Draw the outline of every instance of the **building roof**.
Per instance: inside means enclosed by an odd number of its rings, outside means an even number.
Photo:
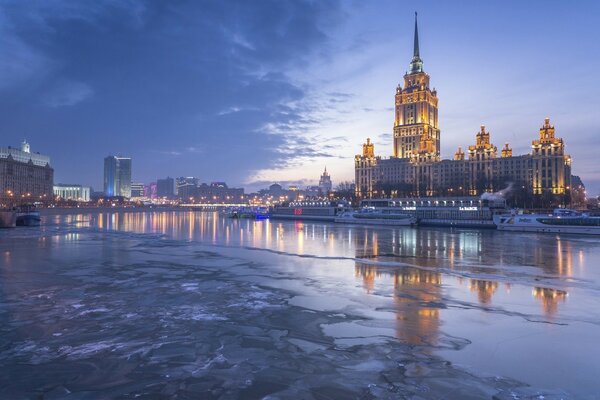
[[[50,157],[39,153],[32,153],[20,150],[9,146],[10,147],[0,147],[0,159],[5,159],[9,158],[9,157],[18,162],[27,163],[31,161],[34,165],[41,166],[46,166],[50,164]]]

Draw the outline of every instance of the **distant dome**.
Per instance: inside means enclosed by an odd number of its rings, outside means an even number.
[[[281,191],[283,189],[281,185],[276,183],[270,185],[269,190],[272,191]]]

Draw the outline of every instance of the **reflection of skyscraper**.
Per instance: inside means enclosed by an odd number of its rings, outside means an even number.
[[[534,297],[542,302],[543,311],[548,318],[556,314],[558,307],[558,301],[564,302],[569,294],[565,291],[549,288],[535,287],[532,293]]]
[[[410,268],[394,274],[394,282],[396,293],[394,297],[397,308],[396,318],[397,322],[397,338],[412,344],[436,344],[440,325],[439,316],[440,310],[438,305],[441,301],[441,274],[434,272]]]
[[[440,325],[439,318],[439,308],[436,304],[441,303],[441,274],[414,268],[406,268],[399,272],[387,272],[379,270],[376,266],[356,263],[355,271],[356,277],[362,277],[364,286],[369,294],[375,286],[375,280],[381,276],[388,276],[393,279],[395,291],[394,296],[396,319],[396,335],[399,340],[415,345],[436,343]]]
[[[131,158],[113,156],[109,156],[104,159],[104,191],[106,196],[120,196],[130,198],[131,196],[131,180],[132,162]]]
[[[492,296],[498,288],[498,283],[496,282],[484,280],[471,279],[470,284],[470,290],[477,293],[479,303],[486,305],[491,303]]]

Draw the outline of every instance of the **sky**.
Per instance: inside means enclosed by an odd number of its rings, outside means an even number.
[[[596,92],[600,85],[600,2],[530,1],[387,1],[183,0],[165,1],[119,0],[41,1],[0,1],[0,146],[17,146],[25,138],[34,150],[50,156],[56,182],[89,185],[102,190],[103,158],[112,154],[133,158],[133,181],[146,183],[168,176],[196,176],[203,182],[225,181],[231,186],[245,186],[249,192],[273,183],[314,185],[326,166],[335,184],[354,179],[353,159],[368,136],[374,141],[376,153],[386,158],[392,154],[393,103],[396,86],[401,83],[412,56],[414,12],[418,11],[420,48],[425,70],[438,92],[442,158],[451,158],[457,147],[472,145],[480,125],[485,124],[498,148],[508,141],[515,154],[527,154],[546,116],[550,118],[573,160],[573,173],[582,177],[590,195],[600,194],[600,168],[597,160],[600,147],[600,99]]]

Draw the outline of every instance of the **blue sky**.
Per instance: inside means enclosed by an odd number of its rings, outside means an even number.
[[[590,194],[600,194],[600,169],[596,160],[600,142],[599,105],[596,89],[600,87],[599,5],[595,2],[526,1],[417,1],[183,1],[17,1],[0,2],[0,89],[1,145],[16,145],[26,137],[34,150],[51,155],[56,181],[101,186],[103,157],[114,153],[133,157],[133,180],[147,182],[166,176],[197,176],[204,181],[224,181],[254,189],[272,182],[314,184],[325,165],[335,182],[353,179],[353,157],[366,137],[371,137],[380,156],[390,156],[394,89],[403,76],[411,59],[414,10],[419,12],[421,56],[439,95],[443,158],[450,158],[457,147],[471,145],[481,124],[486,124],[497,147],[508,141],[516,154],[526,153],[544,118],[548,115],[573,158],[574,173],[582,176]]]

